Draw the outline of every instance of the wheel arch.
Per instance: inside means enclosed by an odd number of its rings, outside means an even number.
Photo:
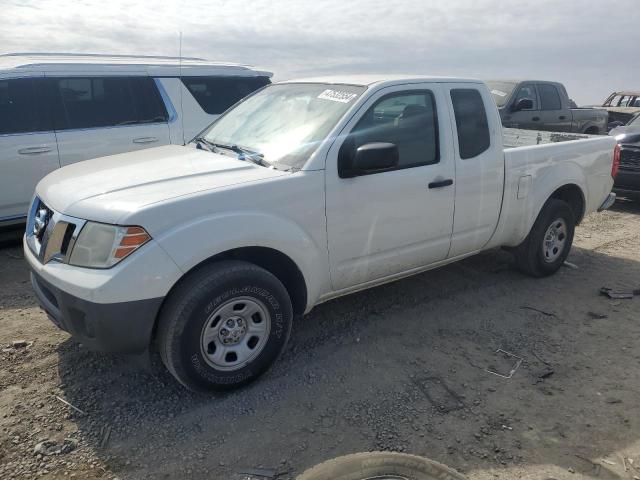
[[[584,134],[593,135],[599,135],[600,133],[600,128],[596,125],[592,124],[588,124],[583,128],[583,132]]]
[[[583,219],[586,207],[586,203],[584,193],[580,187],[574,183],[568,183],[556,189],[548,198],[545,202],[552,198],[564,201],[569,205],[574,215],[575,223],[578,226]]]
[[[308,295],[307,283],[299,267],[289,256],[274,248],[259,246],[243,246],[214,254],[195,265],[183,274],[170,289],[165,298],[168,298],[180,283],[194,272],[223,260],[238,260],[248,262],[263,268],[271,273],[282,282],[291,298],[294,314],[303,314],[306,310]]]
[[[167,300],[181,283],[192,274],[217,262],[225,260],[236,260],[245,261],[263,268],[271,273],[282,282],[290,297],[292,304],[294,315],[301,315],[305,313],[308,299],[308,285],[298,265],[287,255],[278,250],[269,247],[253,246],[244,246],[217,253],[203,260],[184,273],[170,288],[158,310],[151,335],[151,343],[155,342],[160,314]]]

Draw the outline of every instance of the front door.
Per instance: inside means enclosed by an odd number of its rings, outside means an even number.
[[[445,259],[449,250],[453,220],[454,194],[454,163],[450,125],[438,122],[438,112],[446,111],[446,104],[439,85],[431,83],[398,86],[382,89],[365,103],[344,129],[349,133],[343,141],[336,141],[328,153],[326,167],[326,210],[332,289],[340,290],[418,268]],[[340,178],[338,170],[338,156],[352,155],[359,146],[378,142],[395,143],[399,152],[399,167],[390,170],[358,175],[352,178]]]
[[[505,127],[524,129],[539,129],[541,124],[538,100],[536,91],[535,84],[522,83],[519,87],[517,92],[513,99],[508,106],[509,111],[505,115],[503,123]],[[533,105],[531,109],[524,109],[516,111],[513,109],[522,99],[527,99],[531,100]]]

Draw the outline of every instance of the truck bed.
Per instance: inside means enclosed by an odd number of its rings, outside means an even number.
[[[518,147],[553,143],[592,138],[598,136],[585,134],[562,132],[556,132],[533,130],[528,130],[512,128],[503,128],[503,145],[505,149]]]
[[[553,192],[564,185],[573,184],[580,188],[584,196],[583,214],[591,213],[601,205],[611,190],[613,183],[611,172],[613,153],[616,142],[614,138],[607,136],[514,129],[503,129],[505,169],[505,179],[502,211],[499,224],[490,246],[517,246],[525,238],[541,208]]]

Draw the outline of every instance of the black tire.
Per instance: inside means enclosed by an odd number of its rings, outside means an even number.
[[[287,290],[274,275],[262,268],[250,263],[241,261],[221,261],[198,269],[182,280],[171,293],[160,312],[157,339],[157,346],[163,362],[175,378],[187,388],[197,391],[228,390],[239,387],[252,381],[265,372],[281,353],[287,343],[291,330],[293,314],[291,302]],[[237,300],[242,306],[242,298],[260,305],[265,316],[269,315],[268,320],[270,327],[262,340],[260,350],[244,364],[239,364],[237,369],[216,368],[205,356],[202,337],[205,333],[205,324],[227,321],[211,318],[217,310]],[[259,322],[263,321],[262,314],[258,314]],[[218,333],[224,328],[217,327]]]
[[[329,460],[313,467],[302,474],[295,480],[362,480],[392,476],[409,480],[466,480],[464,476],[446,466],[422,457],[402,453],[384,452],[370,452],[368,453],[358,453]]]
[[[517,266],[523,272],[535,277],[543,277],[555,273],[562,265],[570,252],[575,230],[575,218],[572,210],[566,202],[552,198],[547,201],[538,216],[530,232],[526,238],[514,251]],[[566,226],[566,230],[562,250],[557,257],[550,261],[545,255],[543,247],[545,243],[545,235],[554,221],[562,220]]]

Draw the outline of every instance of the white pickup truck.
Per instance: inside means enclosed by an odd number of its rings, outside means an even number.
[[[575,226],[588,213],[609,207],[615,198],[611,191],[616,168],[615,138],[603,137],[504,149],[500,117],[488,88],[480,81],[451,78],[411,77],[343,77],[290,81],[267,86],[230,109],[187,146],[167,146],[77,163],[53,172],[38,184],[28,220],[23,250],[32,270],[32,285],[40,303],[55,323],[90,349],[135,353],[156,346],[167,368],[186,387],[201,390],[233,388],[257,378],[277,357],[287,342],[294,317],[327,300],[450,263],[493,247],[511,247],[521,271],[539,277],[555,273],[570,252]]]

